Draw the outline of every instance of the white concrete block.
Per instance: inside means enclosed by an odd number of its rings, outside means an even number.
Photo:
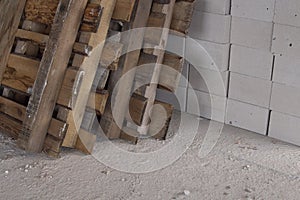
[[[187,88],[188,87],[189,79],[189,64],[188,62],[184,62],[182,73],[179,83],[179,87]]]
[[[208,41],[225,44],[230,42],[230,26],[231,16],[229,15],[221,15],[197,11],[195,10],[193,15],[193,19],[189,30],[189,36],[195,39],[205,40]]]
[[[267,131],[268,120],[269,116],[269,110],[267,109],[252,105],[233,100],[229,99],[228,99],[227,103],[227,107],[226,118],[225,123],[228,124],[244,129],[248,130],[265,135]]]
[[[212,70],[219,71],[223,72],[228,70],[228,64],[230,49],[230,45],[228,44],[219,44],[211,42],[200,40],[195,40],[190,38],[186,40],[186,53],[185,58],[190,62],[196,66],[198,66]]]
[[[251,76],[264,79],[271,80],[272,69],[273,59],[273,55],[268,51],[261,50],[244,47],[235,45],[231,45],[230,67],[230,71],[235,72],[242,74]]]
[[[288,114],[288,115],[292,115],[300,117],[300,88],[298,88],[281,84],[275,83],[273,83],[271,100],[271,104],[270,106],[271,110],[272,110]]]
[[[269,136],[273,138],[300,146],[300,131],[299,133],[300,127],[300,118],[298,118],[280,113],[272,111],[271,115],[269,131]]]
[[[218,14],[229,14],[230,10],[230,0],[196,0],[195,5],[195,9],[201,11]]]
[[[174,94],[168,91],[162,89],[158,89],[157,92],[156,99],[160,101],[168,103],[173,105],[175,109],[185,112],[186,111],[187,97],[187,88],[178,87],[178,88]]]
[[[275,4],[275,0],[232,0],[231,15],[237,17],[242,17],[246,18],[259,20],[263,21],[272,22],[273,20]]]
[[[300,56],[300,28],[289,26],[277,24],[274,25],[274,30],[272,46],[272,52],[276,54],[281,54],[293,57],[299,58]]]
[[[211,95],[207,93],[191,89],[188,90],[188,95],[187,112],[194,115],[203,117],[204,118],[224,123],[226,111],[226,97],[223,97],[215,95]],[[199,107],[199,110],[196,108]]]
[[[284,84],[296,87],[300,87],[300,57],[299,59],[291,58],[286,56],[280,55],[276,55],[275,62],[275,64],[273,74],[273,81],[275,82]]]
[[[266,108],[270,108],[269,107],[271,92],[272,82],[264,79],[261,79],[234,73],[231,73],[230,76],[229,97],[229,98],[251,104],[259,106]]]
[[[300,27],[300,1],[298,0],[276,0],[275,13],[274,19],[275,23],[283,24]]]
[[[227,95],[228,85],[228,81],[229,73],[228,71],[224,72],[222,72],[214,71],[199,67],[196,68],[191,66],[190,69],[189,78],[190,86],[197,90],[208,93],[216,95],[225,97]]]
[[[249,19],[236,17],[232,17],[231,39],[231,43],[235,44],[252,48],[267,50],[267,51],[270,50],[271,44],[273,25],[272,23]]]

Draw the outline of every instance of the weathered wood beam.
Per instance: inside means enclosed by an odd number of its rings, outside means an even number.
[[[44,143],[49,126],[58,96],[60,87],[63,81],[65,72],[72,52],[73,47],[87,2],[87,0],[78,1],[74,0],[61,0],[56,13],[45,52],[39,68],[37,76],[26,112],[26,117],[23,123],[23,129],[19,136],[20,144],[27,144],[22,147],[31,152],[40,152],[43,148]]]
[[[126,80],[119,86],[113,100],[115,103],[112,111],[110,106],[111,99],[109,99],[104,115],[101,120],[101,125],[108,138],[112,139],[119,138],[121,131],[117,124],[123,125],[124,121],[128,108],[130,97],[130,95],[134,79],[134,73],[132,73],[132,76],[127,76]],[[109,90],[113,90],[121,76],[130,70],[134,72],[134,68],[136,67],[140,55],[141,49],[143,43],[144,31],[140,30],[138,33],[129,35],[129,38],[123,39],[124,49],[140,49],[127,53],[123,61],[120,65],[118,70],[112,73],[109,85]],[[135,18],[127,26],[133,29],[146,27],[148,18],[149,17],[152,4],[152,0],[141,0],[143,1],[138,1],[138,3],[135,14]],[[113,120],[112,118],[112,112],[117,114]]]
[[[0,36],[1,34],[0,41],[0,82],[2,81],[2,77],[5,70],[10,52],[13,45],[15,36],[24,8],[26,0],[13,1],[9,0],[1,0],[0,3]]]
[[[83,70],[85,74],[83,77],[78,94],[78,96],[74,107],[68,116],[67,123],[70,125],[63,143],[63,146],[72,148],[76,146],[77,140],[81,138],[79,137],[81,124],[83,119],[87,103],[88,103],[89,96],[97,70],[100,60],[100,56],[102,52],[109,27],[109,26],[114,8],[115,0],[102,0],[100,3],[101,7],[104,7],[103,11],[100,24],[98,29],[96,33],[92,33],[90,39],[85,43],[94,48],[89,57],[82,58],[82,63],[79,67]]]

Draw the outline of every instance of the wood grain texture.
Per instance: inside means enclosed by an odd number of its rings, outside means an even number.
[[[26,117],[23,123],[23,129],[18,140],[23,140],[22,144],[27,143],[27,145],[22,147],[32,152],[39,152],[42,150],[44,142],[58,96],[60,87],[63,81],[65,73],[76,37],[87,2],[87,0],[78,1],[72,0],[61,0],[54,20],[45,52],[39,68],[37,76],[26,112]]]
[[[25,10],[25,18],[32,21],[48,25],[50,25],[53,23],[57,9],[59,2],[59,0],[27,0]]]
[[[101,7],[104,7],[103,11],[100,24],[98,29],[96,33],[92,33],[90,39],[91,40],[86,43],[90,45],[89,46],[93,47],[93,51],[91,53],[89,57],[85,57],[82,61],[80,68],[84,71],[85,75],[84,75],[78,92],[78,96],[74,107],[70,113],[69,118],[67,122],[70,125],[63,143],[63,146],[68,147],[74,148],[76,145],[78,139],[80,139],[78,136],[86,108],[93,83],[98,67],[100,60],[100,56],[102,52],[104,46],[104,42],[106,38],[108,32],[109,26],[114,8],[115,0],[102,0],[100,3]]]
[[[117,0],[116,5],[112,18],[116,20],[124,21],[129,22],[131,19],[135,5],[138,1],[139,0]]]
[[[10,52],[13,45],[15,36],[24,8],[26,0],[13,1],[9,0],[1,0],[0,3],[0,11],[1,9],[0,16],[0,64],[0,82],[2,81],[2,77],[5,70]]]
[[[172,18],[175,4],[175,0],[171,0],[169,4],[168,13],[166,14],[166,18],[163,26],[164,28],[159,45],[159,50],[156,51],[158,52],[154,52],[157,57],[156,65],[155,65],[150,84],[147,88],[145,93],[145,97],[148,98],[148,102],[145,111],[142,124],[139,128],[138,131],[143,135],[147,135],[149,130],[149,125],[152,108],[154,104],[156,96],[156,90],[158,86],[162,67],[161,66],[162,62],[163,63],[165,51],[164,50],[166,47],[168,39],[170,25],[171,25]]]
[[[124,121],[128,108],[130,97],[132,87],[135,73],[132,73],[132,75],[127,77],[120,87],[115,90],[117,90],[116,94],[113,99],[109,99],[106,108],[105,112],[100,122],[101,126],[106,134],[111,139],[119,138],[121,131],[117,124],[122,125]],[[112,91],[115,87],[117,83],[121,76],[130,70],[136,70],[133,68],[137,65],[139,58],[140,54],[140,50],[136,50],[128,53],[126,55],[120,63],[118,70],[112,73],[109,85],[109,90]],[[129,28],[141,28],[146,26],[150,12],[152,4],[152,0],[143,0],[138,2],[137,9],[136,7],[135,17],[128,25]],[[128,38],[122,38],[124,45],[124,49],[141,49],[143,42],[144,32],[145,31],[141,30],[130,35]],[[115,103],[112,111],[110,104],[111,100]],[[112,119],[112,113],[116,113],[115,119]]]

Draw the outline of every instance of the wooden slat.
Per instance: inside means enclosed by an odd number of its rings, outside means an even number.
[[[26,111],[26,107],[15,102],[10,100],[3,97],[0,97],[0,112],[10,116],[11,117],[19,121],[23,121],[25,117]],[[64,123],[53,118],[50,123],[48,133],[54,137],[55,137],[58,139],[63,139],[67,129],[67,127],[66,123]]]
[[[114,110],[110,109],[111,105],[109,103],[111,99],[109,99],[104,115],[101,120],[101,125],[104,131],[108,137],[112,139],[120,137],[120,129],[117,124],[123,124],[128,108],[132,86],[134,78],[134,72],[131,76],[127,76],[126,80],[121,84],[123,85],[116,89],[117,91],[113,101],[115,101]],[[136,50],[128,53],[120,65],[121,67],[116,72],[112,73],[109,86],[109,91],[115,88],[117,82],[121,76],[130,70],[134,71],[134,67],[137,65],[140,54],[140,50]],[[135,14],[137,16],[127,27],[134,28],[141,28],[146,26],[150,12],[152,4],[152,0],[144,0],[138,2],[137,8]],[[123,42],[128,45],[124,49],[132,49],[132,47],[141,48],[143,43],[144,31],[140,31],[136,34],[132,34]],[[112,112],[117,113],[113,121],[112,119]],[[108,121],[111,124],[107,124]],[[114,123],[114,121],[118,123]]]
[[[144,114],[147,103],[147,99],[141,95],[133,94],[133,95],[130,100],[129,107],[129,111],[130,117],[133,121],[135,124],[140,125],[142,124],[143,114]],[[127,118],[128,120],[128,117]]]
[[[94,151],[93,150],[96,140],[96,135],[94,135],[82,129],[80,129],[79,134],[79,138],[76,143],[76,149],[80,150],[81,151],[86,154],[90,154]]]
[[[16,89],[23,92],[28,93],[33,86],[35,80],[37,76],[38,70],[40,63],[39,61],[13,54],[11,54],[8,62],[8,66],[4,75],[2,84],[9,87]],[[78,93],[79,87],[82,81],[82,77],[84,76],[84,72],[74,67],[72,67],[67,69],[66,73],[58,99],[57,103],[61,105],[65,106],[69,108],[73,108],[75,104]]]
[[[34,32],[20,29],[19,28],[16,34],[16,37],[19,38],[33,41],[41,45],[46,45],[47,42],[49,38],[49,36],[44,34]]]
[[[36,60],[30,59],[22,56],[11,54],[9,57],[7,67],[4,74],[2,82],[3,85],[16,89],[20,91],[26,92],[33,86],[38,70],[40,62]]]
[[[148,102],[145,111],[142,124],[138,131],[143,135],[147,135],[149,128],[149,123],[153,105],[155,101],[156,95],[156,90],[158,86],[161,70],[161,65],[163,62],[165,52],[164,50],[166,46],[168,38],[169,33],[169,29],[171,24],[172,17],[175,3],[175,0],[171,0],[169,6],[168,14],[166,15],[166,19],[163,27],[165,28],[162,33],[161,40],[159,44],[160,51],[159,49],[157,53],[156,52],[157,58],[157,65],[155,65],[154,71],[152,76],[151,83],[147,88],[145,93],[145,97],[148,98]]]
[[[27,110],[26,117],[23,123],[23,130],[18,140],[23,140],[27,145],[23,147],[27,150],[33,152],[39,152],[42,150],[44,142],[58,96],[60,87],[63,81],[65,72],[71,55],[73,45],[76,38],[87,1],[87,0],[78,1],[72,0],[61,0],[54,21],[51,32],[49,36],[49,41],[42,60],[40,64],[39,70],[28,106]]]
[[[84,55],[84,56],[88,56],[92,53],[90,52],[94,49],[92,47],[87,45],[87,44],[76,42],[73,47],[73,51],[74,53],[78,53]]]
[[[96,111],[98,115],[102,115],[104,112],[105,108],[108,98],[109,94],[108,91],[104,90],[96,93],[91,92],[90,96],[88,100],[87,107]]]
[[[103,11],[101,5],[98,3],[89,3],[86,8],[85,11],[83,19],[83,22],[80,29],[82,31],[93,32],[97,32],[98,29],[100,24],[102,12]]]
[[[102,54],[101,57],[100,61],[101,67],[106,68],[108,68],[115,62],[119,63],[118,62],[122,52],[123,46],[121,43],[111,41],[107,41],[105,44],[105,46]],[[111,67],[110,70],[117,70],[117,68],[115,67]]]
[[[59,0],[27,0],[25,10],[25,17],[28,21],[29,20],[40,23],[50,25],[53,23],[54,19],[57,9],[59,2]]]
[[[11,49],[13,45],[16,32],[23,12],[26,0],[13,1],[9,0],[1,0],[0,3],[0,11],[1,9],[0,16],[0,64],[0,82],[2,81],[2,77],[6,67]]]
[[[131,19],[132,15],[134,11],[135,3],[136,5],[137,0],[117,0],[116,5],[112,18],[116,20],[124,21],[129,22]]]
[[[74,108],[77,98],[82,81],[84,75],[84,71],[75,67],[71,67],[67,69],[59,95],[57,102],[57,104],[64,106],[68,108]]]
[[[69,127],[66,136],[64,140],[63,145],[67,147],[75,147],[78,137],[78,133],[80,129],[81,125],[92,86],[97,70],[104,44],[106,38],[115,4],[115,0],[102,0],[100,4],[104,9],[103,10],[101,21],[97,33],[92,33],[90,40],[87,44],[93,47],[95,47],[89,57],[84,58],[82,65],[79,67],[86,73],[83,77],[81,85],[78,93],[78,97],[74,107],[70,113],[67,123],[69,124]]]

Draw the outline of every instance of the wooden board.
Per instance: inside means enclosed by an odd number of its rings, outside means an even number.
[[[117,91],[114,97],[113,101],[115,104],[112,111],[110,106],[111,99],[109,99],[104,115],[102,118],[100,123],[102,128],[109,138],[112,139],[119,138],[121,131],[117,124],[123,124],[128,108],[130,97],[132,87],[134,78],[134,72],[131,76],[127,76],[126,80],[122,84],[122,86],[116,89]],[[112,91],[115,87],[117,83],[121,76],[130,70],[134,71],[134,67],[137,65],[140,53],[140,50],[128,52],[123,58],[123,60],[119,67],[117,71],[112,73],[109,85],[109,90]],[[126,27],[133,28],[141,28],[146,26],[150,12],[152,4],[152,0],[145,0],[139,1],[136,8],[135,17]],[[129,38],[126,38],[126,41],[121,41],[125,44],[123,49],[132,49],[132,47],[142,47],[144,34],[144,31],[139,31],[138,33],[129,35]],[[117,114],[113,120],[112,118],[112,112]]]
[[[156,51],[156,49],[154,52],[157,57],[156,65],[155,65],[150,85],[147,88],[145,93],[145,97],[148,98],[148,102],[145,111],[142,124],[137,131],[143,135],[147,135],[148,134],[150,118],[152,110],[153,105],[155,101],[156,95],[156,90],[158,86],[161,70],[161,65],[163,62],[165,52],[164,50],[166,46],[168,38],[169,33],[169,29],[171,24],[175,2],[175,0],[171,0],[169,4],[168,13],[166,14],[166,18],[163,27],[165,28],[162,33],[161,38],[159,45],[160,49]]]
[[[58,96],[60,87],[63,81],[65,73],[76,37],[87,2],[87,0],[78,1],[72,0],[61,0],[61,1],[57,10],[47,46],[42,61],[41,61],[37,77],[29,103],[27,108],[26,117],[23,123],[23,130],[20,134],[19,140],[21,141],[20,144],[28,144],[22,148],[24,148],[29,151],[34,152],[39,152],[42,150],[44,142]]]
[[[1,0],[0,3],[0,36],[1,34],[0,41],[0,82],[2,81],[2,77],[5,70],[8,59],[14,40],[21,17],[22,16],[26,0],[13,1],[9,0]]]
[[[54,19],[57,9],[59,2],[59,0],[27,0],[26,2],[25,13],[25,17],[28,21],[29,20],[40,23],[49,25],[53,24]]]
[[[90,45],[88,46],[94,47],[89,57],[84,58],[80,67],[84,72],[84,75],[79,89],[78,94],[77,100],[73,108],[68,117],[67,123],[70,125],[63,143],[63,146],[72,148],[76,146],[77,140],[81,138],[78,136],[85,111],[88,102],[89,96],[97,70],[104,44],[107,34],[112,15],[114,9],[115,1],[113,0],[102,0],[100,4],[104,9],[102,15],[102,17],[97,33],[92,33],[89,41],[85,42]]]
[[[138,0],[117,0],[116,2],[116,6],[114,11],[113,14],[112,18],[116,20],[124,21],[129,22],[131,19],[135,5],[136,4]]]

